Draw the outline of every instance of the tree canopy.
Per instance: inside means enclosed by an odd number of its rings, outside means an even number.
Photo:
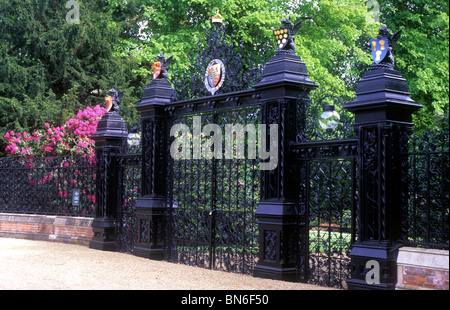
[[[380,0],[381,22],[394,30],[403,28],[402,35],[395,50],[396,60],[396,69],[402,72],[403,77],[407,79],[412,98],[424,106],[422,110],[415,114],[414,122],[419,129],[445,125],[448,131],[449,97],[449,1],[421,0],[402,0],[394,1]]]
[[[112,86],[125,91],[120,112],[130,125],[137,120],[137,113],[133,107],[139,102],[143,89],[151,80],[151,62],[155,61],[159,53],[174,57],[169,77],[172,82],[189,69],[192,60],[205,46],[205,36],[211,25],[211,17],[219,11],[226,23],[226,36],[237,52],[256,63],[263,64],[275,53],[276,47],[273,30],[278,29],[283,18],[290,17],[293,22],[303,19],[302,27],[296,36],[297,53],[306,64],[311,78],[326,91],[341,96],[353,97],[357,82],[372,62],[368,41],[376,36],[381,23],[389,26],[392,32],[404,27],[401,38],[395,49],[396,67],[408,81],[412,98],[425,106],[414,118],[418,128],[434,126],[434,115],[448,114],[448,3],[434,0],[369,1],[357,0],[175,0],[154,1],[148,0],[78,0],[80,17],[79,23],[68,23],[66,19],[69,10],[65,1],[33,0],[0,0],[0,136],[10,130],[31,132],[48,122],[55,126],[63,124],[68,118],[87,106],[104,105],[104,96]],[[378,21],[374,4],[379,4],[380,17]]]

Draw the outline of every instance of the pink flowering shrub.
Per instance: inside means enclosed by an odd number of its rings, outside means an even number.
[[[30,133],[25,131],[16,133],[13,131],[7,132],[4,136],[8,144],[5,150],[12,155],[27,157],[38,156],[60,156],[77,155],[94,157],[94,141],[88,138],[97,131],[97,125],[99,121],[106,112],[106,108],[101,107],[98,105],[93,108],[89,107],[83,110],[79,110],[75,118],[70,119],[62,126],[51,127],[49,123],[45,123],[44,128]]]
[[[53,205],[57,208],[71,204],[72,190],[76,188],[82,188],[81,204],[78,210],[72,210],[75,214],[92,215],[95,209],[95,157],[94,149],[95,143],[90,137],[97,131],[97,125],[107,109],[98,105],[93,108],[89,107],[79,111],[75,117],[66,121],[63,126],[52,126],[46,122],[43,128],[30,133],[26,131],[17,133],[13,131],[7,132],[4,136],[8,144],[5,150],[22,162],[27,172],[29,183],[37,193],[48,197],[48,204]],[[84,171],[79,170],[80,165],[84,166]]]

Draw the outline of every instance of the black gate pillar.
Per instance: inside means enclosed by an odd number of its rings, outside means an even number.
[[[92,227],[93,227],[93,237],[90,242],[90,248],[112,251],[117,250],[116,239],[116,230],[115,232],[117,214],[118,192],[117,173],[118,169],[113,166],[113,157],[118,153],[123,146],[127,136],[126,123],[121,117],[118,112],[107,112],[99,122],[97,128],[97,132],[90,137],[95,141],[95,149],[97,161],[96,170],[96,212]]]
[[[351,260],[351,278],[347,281],[349,289],[394,289],[397,278],[397,272],[396,259],[402,233],[402,211],[407,203],[405,189],[407,185],[407,158],[401,154],[407,153],[409,136],[412,126],[412,113],[423,107],[409,97],[407,81],[402,77],[400,72],[392,69],[381,68],[368,71],[359,82],[357,90],[356,99],[344,107],[355,114],[355,128],[358,134],[359,146],[359,205],[356,211],[357,239],[353,246],[350,254]]]
[[[174,91],[167,79],[168,78],[155,78],[147,87],[144,91],[141,102],[134,107],[141,113],[142,131],[142,196],[137,200],[136,207],[136,211],[138,230],[137,242],[133,251],[135,255],[158,260],[163,259],[164,255],[164,249],[163,244],[164,238],[163,221],[166,204],[166,195],[167,155],[167,136],[166,123],[164,113],[165,105],[170,103],[173,99]]]
[[[297,223],[298,219],[297,204],[296,176],[293,159],[289,150],[289,143],[295,141],[299,130],[304,129],[304,117],[298,117],[298,103],[305,103],[297,99],[300,97],[309,98],[309,92],[318,86],[309,79],[305,63],[297,56],[292,53],[283,53],[283,51],[277,51],[277,55],[271,58],[264,71],[262,80],[254,87],[260,94],[262,117],[262,124],[266,124],[267,140],[268,148],[274,148],[270,143],[270,124],[278,124],[278,135],[276,139],[278,160],[275,169],[261,170],[261,198],[256,214],[259,227],[259,260],[254,269],[254,276],[273,279],[292,281],[297,280],[296,251],[298,242]],[[306,110],[300,107],[301,112]]]

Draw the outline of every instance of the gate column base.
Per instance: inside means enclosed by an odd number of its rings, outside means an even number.
[[[96,218],[92,225],[93,233],[93,237],[90,241],[89,246],[91,249],[95,249],[105,251],[117,251],[117,246],[115,236],[115,220],[109,219],[100,218]]]
[[[352,278],[347,280],[348,290],[394,290],[397,280],[397,266],[396,262],[398,251],[398,247],[394,246],[371,244],[355,244],[352,248],[350,255],[351,259],[351,264]]]
[[[297,219],[296,204],[291,202],[269,201],[264,201],[259,204],[256,214],[258,222],[260,235],[259,238],[259,259],[258,263],[254,268],[253,276],[256,277],[287,281],[297,281],[296,257],[297,239]]]
[[[255,277],[276,280],[293,282],[297,282],[298,275],[297,268],[281,268],[266,266],[258,265],[254,267],[253,276]]]
[[[161,260],[164,258],[163,237],[163,219],[165,207],[165,199],[157,197],[144,196],[139,198],[136,204],[136,213],[138,229],[137,242],[133,250],[133,254],[137,256],[157,260]]]

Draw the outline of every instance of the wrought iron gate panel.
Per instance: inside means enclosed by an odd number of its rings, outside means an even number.
[[[254,214],[259,200],[260,176],[259,172],[258,159],[236,159],[217,158],[209,159],[202,158],[196,159],[171,159],[168,169],[168,206],[166,232],[166,260],[207,268],[247,274],[251,274],[258,251],[258,230]],[[178,123],[187,125],[193,133],[193,116],[201,116],[201,126],[209,124],[218,124],[222,132],[223,153],[225,149],[225,124],[255,125],[255,131],[260,121],[259,107],[250,107],[176,116],[171,119],[169,128],[173,125]],[[191,142],[191,153],[194,146]],[[249,145],[246,137],[245,145]]]
[[[356,140],[336,140],[334,141],[316,142],[300,144],[294,153],[298,154],[298,158],[302,180],[300,186],[299,202],[300,207],[299,248],[299,273],[300,279],[309,283],[323,286],[345,288],[345,280],[350,277],[350,260],[348,256],[355,234],[355,213],[357,201],[357,175]]]
[[[333,159],[331,160],[312,160],[309,164],[310,172],[309,195],[309,212],[308,216],[309,222],[308,234],[309,240],[309,273],[308,282],[317,285],[343,288],[345,284],[344,280],[350,278],[350,260],[348,256],[352,239],[352,212],[355,194],[354,190],[355,178],[354,180],[356,163],[351,159]]]
[[[300,179],[299,190],[299,241],[298,270],[300,280],[316,285],[341,288],[346,287],[346,279],[350,278],[350,259],[348,255],[352,244],[357,233],[355,229],[357,201],[357,142],[355,133],[352,127],[353,116],[342,109],[344,102],[338,97],[331,95],[323,95],[319,90],[312,94],[312,99],[299,98],[299,118],[304,117],[306,124],[305,131],[300,134],[301,140],[292,145],[292,150],[296,157]],[[326,130],[319,125],[320,116],[324,109],[324,105],[333,105],[340,114],[340,124],[334,131]]]
[[[118,168],[119,192],[118,212],[117,213],[116,230],[117,238],[116,236],[118,250],[122,252],[131,252],[136,244],[137,238],[137,220],[135,206],[137,199],[141,194],[142,160],[142,154],[128,154],[126,155],[118,155],[115,159]]]

